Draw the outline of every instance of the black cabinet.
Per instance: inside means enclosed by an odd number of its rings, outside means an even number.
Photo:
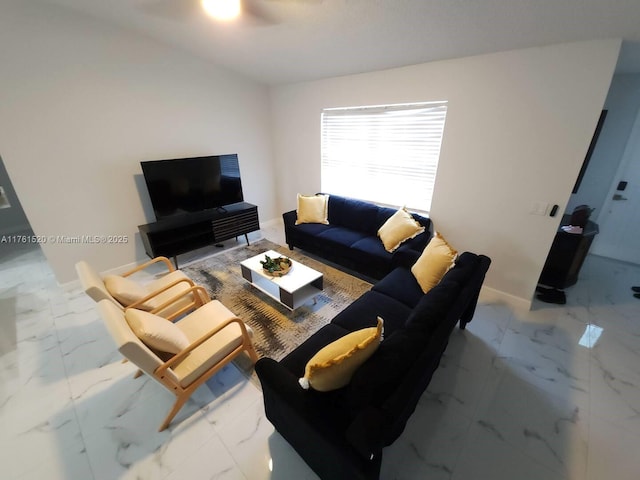
[[[573,285],[577,282],[579,272],[595,236],[599,231],[597,223],[588,221],[581,234],[574,234],[565,232],[560,228],[557,232],[544,266],[538,283],[542,285],[553,287],[560,289]],[[568,225],[571,215],[565,215],[560,225]]]
[[[242,235],[248,240],[247,233],[259,230],[259,224],[257,206],[245,202],[241,202],[216,209],[171,217],[147,224],[138,226],[142,241],[147,255],[152,258],[159,256],[173,257],[177,266],[177,255],[232,238]]]

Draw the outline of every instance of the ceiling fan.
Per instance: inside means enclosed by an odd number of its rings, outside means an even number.
[[[220,21],[239,20],[259,24],[274,24],[279,23],[279,19],[276,15],[277,4],[286,5],[302,4],[306,5],[321,4],[325,0],[149,0],[141,4],[141,9],[148,14],[172,20],[180,21],[207,13],[212,19]]]

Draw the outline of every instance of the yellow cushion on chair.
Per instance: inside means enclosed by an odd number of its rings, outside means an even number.
[[[382,338],[383,324],[382,318],[377,317],[377,327],[371,327],[352,332],[327,345],[320,350],[307,362],[304,376],[298,381],[305,390],[311,387],[315,390],[324,392],[338,389],[347,385],[355,372],[377,349]]]

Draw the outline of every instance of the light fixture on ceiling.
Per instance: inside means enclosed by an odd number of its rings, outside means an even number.
[[[209,15],[215,19],[226,21],[235,19],[240,15],[241,9],[240,0],[201,0],[202,6],[207,13]]]

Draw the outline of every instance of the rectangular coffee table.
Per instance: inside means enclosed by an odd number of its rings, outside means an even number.
[[[255,287],[293,311],[318,295],[323,290],[323,275],[313,269],[293,260],[290,271],[285,275],[281,277],[272,276],[264,272],[260,261],[264,261],[266,255],[274,259],[283,255],[271,250],[245,260],[240,263],[242,276]]]

